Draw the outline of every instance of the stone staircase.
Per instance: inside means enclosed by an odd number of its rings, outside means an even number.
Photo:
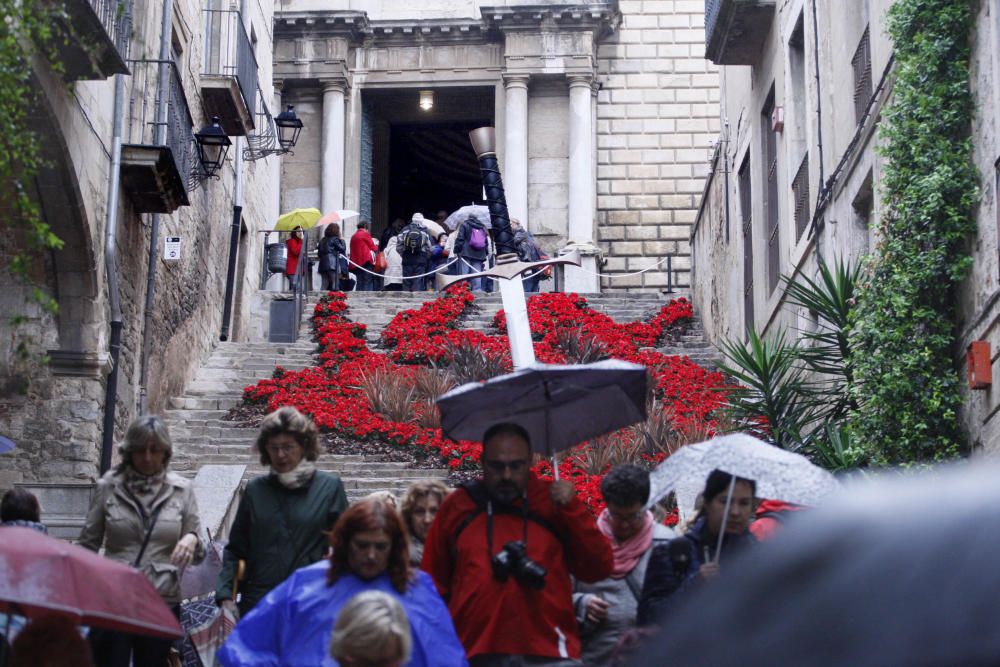
[[[243,388],[271,375],[277,365],[295,371],[313,364],[316,345],[311,341],[308,320],[319,294],[311,297],[305,309],[298,343],[220,343],[186,388],[183,395],[171,399],[166,415],[175,443],[175,453],[170,467],[192,477],[203,465],[246,465],[245,479],[265,472],[252,448],[257,431],[240,422],[222,420],[229,410],[241,401]],[[406,464],[368,461],[359,455],[327,455],[320,456],[318,467],[341,475],[351,500],[374,491],[390,491],[399,494],[415,479],[447,477],[447,469],[410,469]],[[376,347],[381,332],[397,312],[416,307],[434,296],[430,293],[371,292],[348,295],[348,317],[368,325],[367,335],[370,346]],[[588,304],[620,322],[642,319],[651,315],[669,298],[658,294],[604,294],[587,296]],[[662,348],[666,353],[687,355],[695,362],[712,368],[718,356],[704,340],[700,323],[695,321],[679,339]],[[499,294],[477,295],[475,309],[464,317],[463,327],[486,331],[490,329],[493,317],[501,305]]]
[[[353,292],[348,295],[349,318],[367,325],[366,335],[370,347],[376,348],[383,329],[400,310],[416,308],[430,297],[430,293],[386,292]],[[618,322],[627,322],[649,318],[671,298],[690,297],[685,293],[666,295],[651,293],[632,293],[626,294],[604,293],[585,296],[590,307],[611,317]],[[692,361],[714,371],[721,356],[704,338],[704,330],[697,316],[678,340],[665,342],[659,349],[667,354],[688,356]],[[463,317],[462,328],[489,332],[496,312],[502,307],[499,293],[477,295],[474,310]],[[310,299],[307,311],[311,312],[319,296]]]

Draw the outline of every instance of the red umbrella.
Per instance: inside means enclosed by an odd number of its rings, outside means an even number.
[[[100,556],[86,549],[45,535],[29,528],[0,527],[0,610],[31,617],[54,613],[64,614],[87,626],[138,634],[172,638],[182,637],[183,632],[175,616],[143,574],[128,566]]]

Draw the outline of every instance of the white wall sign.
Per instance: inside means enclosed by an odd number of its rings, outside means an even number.
[[[181,237],[173,237],[167,236],[164,241],[164,261],[179,261],[181,258]]]

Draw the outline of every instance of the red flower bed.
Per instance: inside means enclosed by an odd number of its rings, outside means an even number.
[[[502,333],[496,336],[458,328],[459,318],[474,300],[466,285],[450,287],[444,295],[414,310],[399,312],[380,337],[389,354],[373,353],[365,344],[365,325],[347,321],[345,295],[336,291],[325,295],[315,309],[313,320],[314,337],[319,345],[319,365],[299,371],[276,370],[274,377],[245,388],[245,401],[267,405],[268,411],[289,404],[312,416],[319,428],[357,439],[373,438],[402,446],[420,446],[436,453],[453,469],[476,464],[482,447],[477,443],[445,439],[439,429],[424,428],[414,423],[396,423],[373,411],[360,389],[365,375],[379,368],[396,368],[398,364],[424,364],[440,361],[450,345],[471,344],[490,357],[503,359],[510,368],[509,344],[504,332],[505,321],[501,310],[494,321]],[[685,357],[669,356],[651,349],[673,325],[691,318],[691,304],[683,299],[669,302],[650,321],[621,324],[587,306],[586,300],[575,294],[544,293],[528,299],[529,318],[539,361],[564,363],[567,359],[555,341],[560,329],[580,329],[597,338],[613,357],[646,365],[652,370],[656,395],[677,429],[711,425],[713,412],[725,403],[725,384],[721,374],[707,371]],[[599,487],[601,477],[584,472],[579,448],[560,461],[560,476],[573,481],[583,501],[596,511],[603,507]],[[533,469],[546,478],[553,474],[551,462],[542,460]]]

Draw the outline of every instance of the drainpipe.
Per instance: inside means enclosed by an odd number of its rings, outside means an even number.
[[[231,226],[231,233],[222,322],[220,341],[228,341],[230,334],[230,323],[232,315],[232,306],[237,259],[240,237],[243,196],[243,189],[242,178],[243,168],[242,137],[237,137],[234,146],[236,153],[234,160],[235,183],[233,212]]]
[[[812,11],[814,54],[814,64],[817,96],[816,101],[817,129],[817,145],[819,168],[819,179],[820,189],[817,197],[817,201],[821,200],[825,192],[826,187],[824,169],[824,158],[822,126],[822,100],[819,59],[820,55],[817,12],[817,0],[813,0],[811,7]]]
[[[152,341],[152,326],[158,254],[158,238],[160,214],[151,214],[150,239],[143,331],[142,337],[139,398],[139,414],[146,414],[148,410],[148,373],[149,359]],[[158,93],[160,102],[156,114],[156,145],[166,145],[166,120],[169,89],[169,68],[164,63],[171,59],[171,21],[173,0],[163,0],[163,14],[161,30],[160,67],[161,68]],[[188,174],[182,174],[182,178],[186,178]]]
[[[221,330],[220,335],[220,341],[227,341],[230,336],[230,327],[236,268],[240,235],[243,201],[243,164],[242,137],[236,137],[234,144],[235,155],[234,162],[234,176],[235,180],[233,212],[231,226],[231,234]],[[240,12],[239,17],[242,22],[247,13],[247,0],[241,0],[239,8]],[[258,92],[254,90],[250,93],[255,96]]]
[[[113,138],[106,211],[105,248],[105,262],[110,311],[111,311],[109,353],[111,369],[106,381],[106,386],[99,468],[101,476],[110,469],[112,459],[121,341],[122,321],[116,252],[120,177],[125,75],[117,74],[115,78],[113,121]],[[126,4],[122,28],[126,35],[131,31],[132,1]]]

